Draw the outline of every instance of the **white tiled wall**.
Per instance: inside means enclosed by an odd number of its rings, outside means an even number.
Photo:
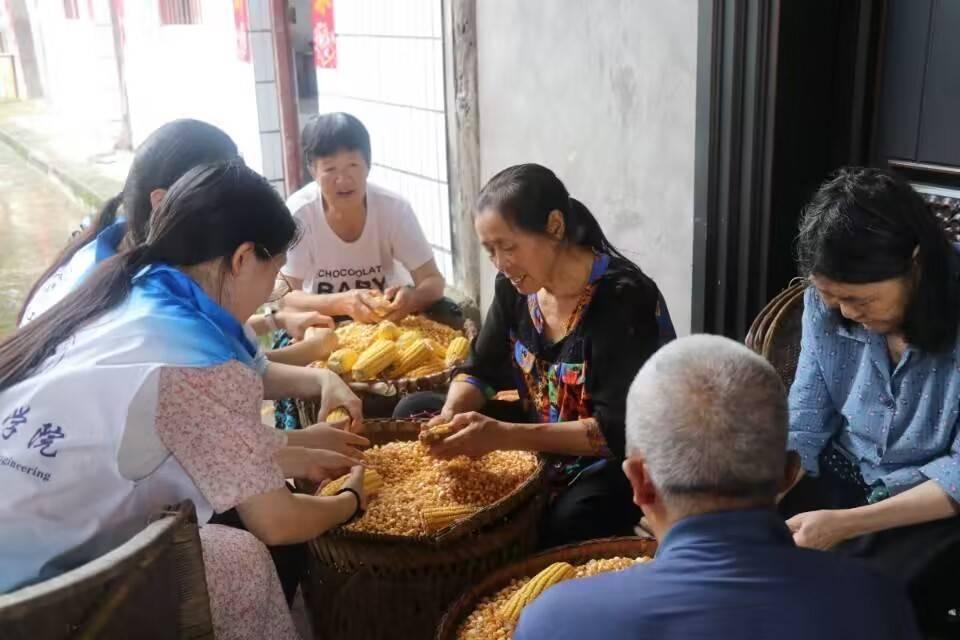
[[[262,154],[262,173],[282,196],[286,196],[286,186],[284,180],[285,169],[279,108],[278,89],[276,80],[272,17],[269,0],[247,0],[248,14],[248,31],[252,64],[253,68],[260,146]]]
[[[434,247],[437,263],[449,282],[453,282],[445,122],[441,0],[351,0],[335,3],[338,68],[317,70],[320,112],[346,111],[360,118],[370,131],[372,142],[371,181],[400,193],[410,201],[429,241]]]

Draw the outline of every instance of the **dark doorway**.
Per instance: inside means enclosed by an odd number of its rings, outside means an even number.
[[[798,218],[806,200],[821,181],[841,165],[867,163],[870,156],[885,1],[879,0],[780,0],[757,2],[748,0],[701,0],[698,68],[697,164],[696,169],[693,329],[743,339],[754,316],[796,275],[793,247]]]

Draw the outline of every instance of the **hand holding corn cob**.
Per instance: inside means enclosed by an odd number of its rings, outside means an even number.
[[[321,400],[318,415],[326,418],[335,408],[345,409],[352,421],[341,426],[349,431],[358,431],[362,429],[362,402],[356,394],[344,380],[333,372],[327,369],[315,369],[319,389],[310,394],[305,393],[300,397],[319,396]]]
[[[425,445],[431,445],[442,441],[455,432],[451,421],[440,424],[424,428],[419,435],[419,441]]]
[[[430,455],[443,459],[447,459],[464,455],[475,459],[493,451],[510,448],[504,438],[508,432],[506,424],[475,412],[469,412],[455,415],[450,422],[427,429],[421,436],[421,440],[429,449]]]
[[[283,472],[284,477],[301,479],[319,483],[342,474],[343,470],[362,463],[362,453],[360,458],[334,451],[296,446],[289,446],[279,449],[273,458]]]
[[[362,436],[325,423],[320,423],[298,430],[287,432],[287,444],[291,446],[325,450],[339,453],[352,459],[352,463],[345,466],[351,466],[363,463],[363,454],[361,450],[369,446],[370,442]]]
[[[382,294],[370,290],[360,289],[357,289],[337,295],[342,296],[342,314],[350,316],[355,321],[359,323],[370,324],[375,324],[383,317],[378,311],[380,304],[378,300]]]
[[[374,469],[354,467],[350,473],[332,481],[319,490],[317,496],[326,497],[335,495],[343,488],[351,488],[359,494],[361,501],[360,507],[365,510],[369,499],[378,493],[383,485],[383,479]]]

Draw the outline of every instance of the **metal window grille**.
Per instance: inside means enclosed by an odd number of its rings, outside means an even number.
[[[371,180],[402,195],[410,201],[431,246],[441,272],[453,283],[452,243],[448,187],[441,6],[440,0],[354,0],[336,4],[337,69],[318,69],[319,108],[321,112],[346,111],[359,117],[370,131],[373,144]]]
[[[160,0],[159,4],[161,25],[184,25],[199,24],[201,21],[200,0]]]

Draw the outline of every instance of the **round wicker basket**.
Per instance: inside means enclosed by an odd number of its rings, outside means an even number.
[[[400,399],[413,393],[424,391],[447,392],[456,367],[450,367],[437,373],[418,378],[406,378],[394,380],[387,380],[393,391],[392,395],[382,395],[361,391],[357,392],[363,403],[364,416],[371,418],[390,418]],[[318,416],[321,402],[317,400],[300,400],[296,402],[302,425],[310,425],[322,420],[323,416]],[[478,333],[477,325],[466,319],[460,327],[453,327],[462,331],[467,338],[472,341]]]
[[[459,629],[483,598],[493,594],[507,586],[512,580],[534,575],[554,562],[568,562],[576,565],[590,560],[618,557],[654,556],[657,546],[656,540],[628,537],[597,540],[564,546],[537,554],[499,569],[483,579],[461,595],[450,607],[444,616],[436,633],[436,640],[456,640]]]
[[[338,529],[317,538],[309,544],[308,570],[303,587],[317,637],[350,640],[401,638],[431,638],[449,603],[467,587],[500,566],[526,556],[535,548],[537,528],[545,503],[543,484],[544,466],[542,462],[534,475],[511,494],[473,515],[431,536],[404,537],[386,534],[375,534]],[[421,423],[416,421],[373,420],[365,422],[365,435],[375,445],[400,440],[414,440],[419,433]]]

